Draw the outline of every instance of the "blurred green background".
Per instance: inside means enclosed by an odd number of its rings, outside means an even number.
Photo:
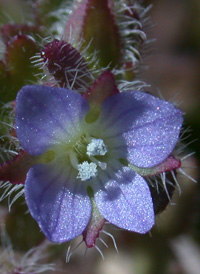
[[[53,272],[48,271],[44,273],[91,274],[200,274],[200,188],[199,184],[180,174],[177,178],[183,192],[180,196],[177,190],[166,211],[157,217],[156,225],[150,234],[140,235],[107,227],[106,231],[110,231],[115,238],[119,249],[119,256],[115,250],[111,239],[102,233],[102,237],[109,246],[107,249],[100,241],[99,245],[105,257],[104,262],[95,248],[89,250],[85,259],[83,259],[84,248],[80,247],[73,255],[69,264],[65,264],[65,256],[68,244],[51,246],[49,250],[50,254],[46,261],[55,263],[57,271]],[[200,146],[199,140],[200,136],[200,0],[161,0],[159,1],[144,1],[144,6],[153,5],[149,13],[152,26],[146,30],[149,38],[157,40],[150,44],[148,50],[144,50],[144,63],[140,75],[141,79],[152,85],[151,91],[156,94],[160,93],[165,99],[177,103],[186,114],[184,127],[191,129],[187,134],[185,154],[189,154],[195,151],[196,153],[183,162],[184,171],[198,182],[199,178]],[[11,239],[13,248],[19,257],[24,252],[43,241],[43,237],[34,221],[26,212],[26,207],[21,199],[14,204],[9,215],[6,200],[0,207],[2,223],[7,222],[6,229]],[[80,241],[78,238],[73,244]]]

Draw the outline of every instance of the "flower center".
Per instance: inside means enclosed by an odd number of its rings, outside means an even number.
[[[103,162],[96,158],[96,156],[105,156],[108,151],[107,147],[102,139],[99,139],[83,136],[74,144],[73,150],[70,154],[70,160],[72,165],[78,172],[77,178],[79,178],[83,181],[88,181],[98,176],[98,168],[100,168],[104,171],[107,167],[107,163]]]

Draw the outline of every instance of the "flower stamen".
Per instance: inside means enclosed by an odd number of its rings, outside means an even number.
[[[107,166],[108,165],[104,162],[99,161],[93,157],[91,156],[88,158],[93,162],[97,164],[97,166],[99,166],[102,170],[106,170]]]
[[[83,181],[87,181],[92,179],[96,177],[98,175],[98,171],[97,167],[101,167],[101,170],[105,170],[107,167],[107,163],[101,161],[95,158],[95,156],[104,156],[108,151],[107,147],[102,139],[96,139],[89,136],[82,135],[81,137],[75,144],[70,152],[70,160],[72,165],[78,172],[77,178],[79,178]]]
[[[79,164],[77,156],[75,152],[71,151],[69,152],[71,153],[69,153],[71,165],[77,170],[78,170],[78,164]]]
[[[103,140],[101,139],[97,139],[93,138],[89,144],[87,146],[87,152],[86,152],[88,156],[99,156],[97,155],[103,156],[108,152],[107,148]]]
[[[92,179],[96,177],[98,174],[97,165],[94,163],[92,162],[90,163],[87,161],[82,162],[84,163],[78,164],[78,168],[79,174],[78,172],[77,178],[79,178],[83,181],[87,181]]]

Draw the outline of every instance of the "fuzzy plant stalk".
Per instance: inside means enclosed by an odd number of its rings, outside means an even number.
[[[150,44],[144,28],[149,24],[148,11],[150,7],[144,8],[139,0],[113,0],[51,1],[44,0],[26,1],[20,0],[17,7],[27,11],[23,19],[13,18],[11,22],[5,22],[4,13],[1,14],[1,42],[2,48],[0,64],[0,99],[2,103],[1,114],[1,160],[0,174],[1,186],[4,190],[2,199],[17,191],[11,204],[23,194],[31,216],[35,219],[45,236],[52,242],[59,243],[70,241],[80,235],[87,248],[94,247],[103,255],[97,244],[99,238],[102,242],[101,233],[109,234],[104,227],[108,223],[129,231],[143,234],[149,232],[155,224],[155,216],[163,211],[169,202],[177,185],[176,173],[181,170],[181,161],[178,151],[180,134],[183,122],[183,112],[173,105],[150,94],[145,83],[140,80],[138,74],[142,65],[143,52]],[[10,9],[3,1],[1,5],[12,18]],[[67,262],[73,252],[68,251]]]
[[[49,244],[47,241],[42,244],[41,244],[34,248],[32,248],[22,255],[22,254],[14,250],[11,242],[10,239],[7,234],[4,226],[1,226],[1,250],[0,261],[1,273],[4,274],[34,274],[45,273],[50,272],[54,270],[54,265],[52,264],[46,264],[42,263],[42,260],[48,256],[47,247],[48,249]]]

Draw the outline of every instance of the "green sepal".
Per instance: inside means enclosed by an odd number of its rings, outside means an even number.
[[[99,210],[94,199],[94,196],[93,191],[90,186],[89,188],[88,186],[88,194],[91,200],[92,208],[91,217],[89,222],[85,230],[82,234],[83,235],[83,239],[85,243],[88,248],[94,247],[99,236],[99,234],[103,227],[106,221],[99,211]]]
[[[101,68],[109,67],[109,69],[115,68],[119,65],[121,57],[120,41],[120,37],[118,25],[116,24],[114,16],[109,6],[109,1],[105,0],[86,0],[82,1],[69,20],[66,27],[66,36],[69,37],[70,28],[75,26],[76,22],[80,26],[76,29],[73,29],[72,36],[74,42],[73,46],[77,46],[81,41],[83,42],[81,49],[86,51],[91,67],[95,64],[91,61],[94,56],[95,51],[96,52],[97,58],[97,66]]]
[[[10,70],[10,74],[13,75],[18,78],[18,82],[24,82],[24,79],[28,79],[29,81],[33,81],[37,78],[33,75],[38,71],[31,63],[31,62],[30,58],[34,56],[38,51],[36,44],[34,39],[27,35],[16,35],[8,42],[7,46],[6,55],[5,60],[6,58],[6,63],[9,64]]]
[[[0,167],[0,180],[5,182],[8,181],[12,183],[13,184],[24,184],[26,177],[26,175],[28,171],[32,165],[37,163],[37,161],[38,157],[29,155],[29,154],[24,151],[21,151],[14,159],[9,162],[7,162],[3,163]]]
[[[36,44],[35,40],[28,35],[17,35],[11,38],[7,44],[5,56],[5,60],[0,62],[0,83],[1,87],[0,94],[0,101],[7,102],[15,100],[17,93],[21,87],[27,84],[39,81],[38,80],[38,73],[41,71],[40,68],[34,66],[31,62],[31,58],[39,51]]]
[[[177,160],[173,155],[171,155],[166,158],[167,159],[158,165],[151,168],[144,168],[138,167],[128,163],[123,162],[126,160],[120,159],[123,164],[127,165],[136,172],[140,174],[141,176],[145,177],[149,177],[160,174],[164,172],[167,172],[175,170],[181,167],[181,162],[178,158]]]
[[[50,162],[54,159],[56,153],[52,150],[48,150],[43,154],[39,156],[33,156],[29,154],[25,151],[20,151],[19,154],[10,161],[5,162],[1,165],[0,166],[0,181],[4,181],[4,182],[8,181],[12,183],[13,184],[24,184],[28,170],[34,165],[39,163],[42,164],[46,164]]]
[[[17,35],[29,35],[27,36],[32,37],[36,40],[40,40],[39,36],[40,38],[42,35],[42,28],[39,26],[25,24],[21,24],[11,23],[10,24],[6,24],[1,27],[1,33],[2,39],[6,45],[8,43],[10,39]]]
[[[101,104],[110,96],[119,92],[119,91],[116,85],[114,75],[109,71],[104,71],[99,77],[93,84],[83,95],[84,98],[89,102],[90,108],[89,112],[86,116],[86,121],[90,123],[95,121],[97,118],[101,110]]]

